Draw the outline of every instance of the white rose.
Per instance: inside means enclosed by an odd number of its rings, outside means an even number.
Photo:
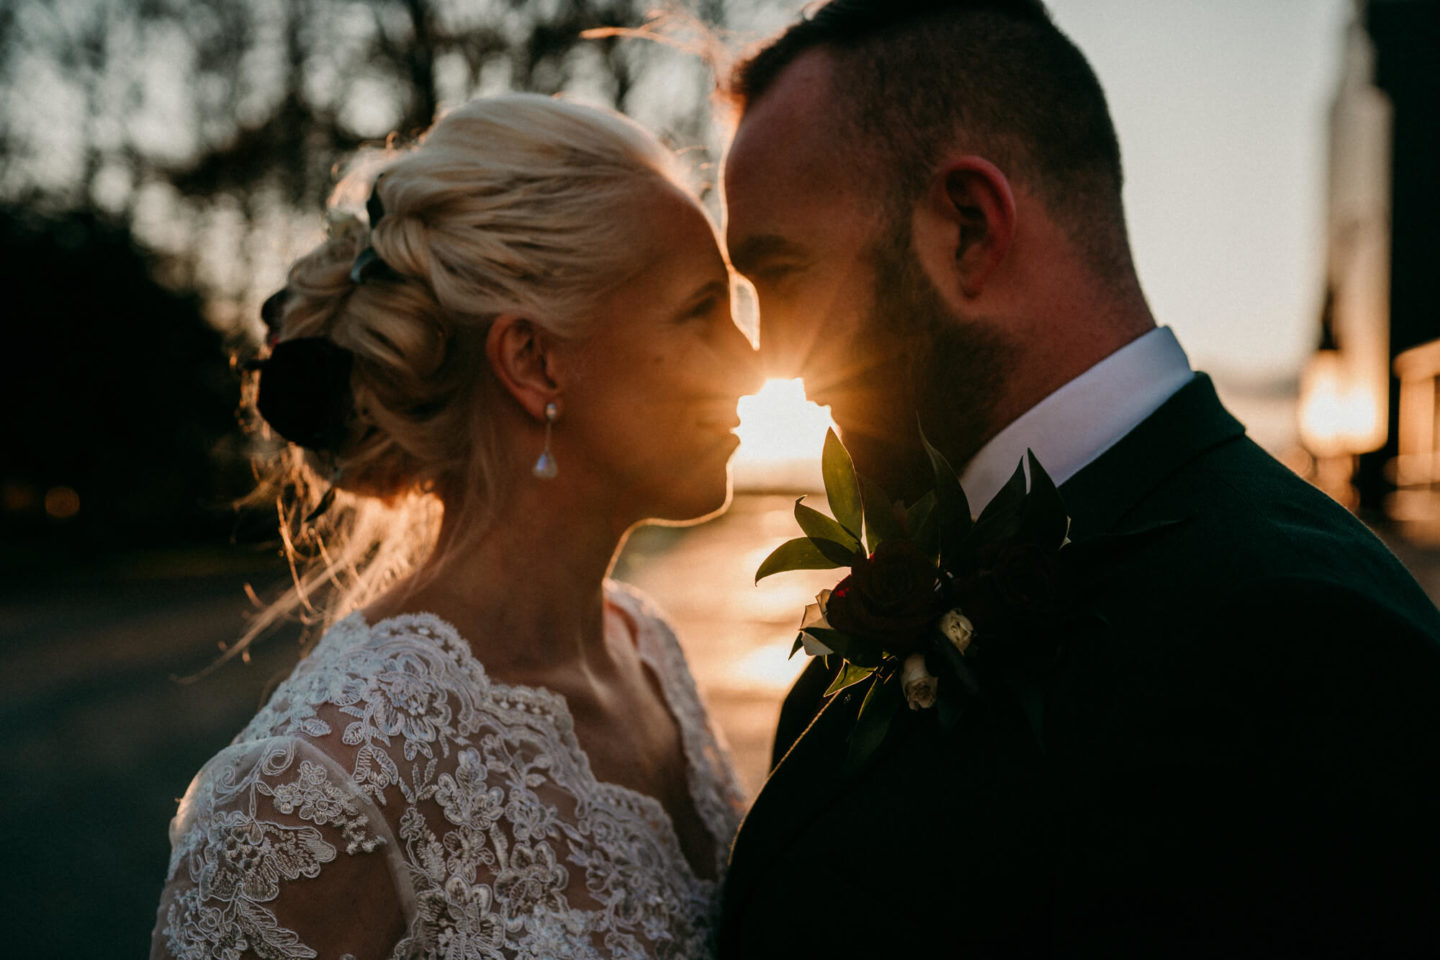
[[[939,629],[949,642],[962,654],[967,650],[975,631],[972,621],[957,608],[949,611],[943,615],[939,622]]]
[[[808,655],[813,656],[828,656],[834,652],[833,650],[807,632],[802,632],[801,637],[803,648]]]
[[[934,706],[937,692],[938,678],[928,672],[923,654],[915,653],[907,657],[902,668],[901,683],[907,703],[912,711],[928,709]]]
[[[827,656],[834,652],[830,648],[816,639],[807,632],[810,628],[831,629],[825,616],[825,609],[832,590],[824,589],[816,597],[816,602],[806,606],[800,627],[804,649],[809,656]]]

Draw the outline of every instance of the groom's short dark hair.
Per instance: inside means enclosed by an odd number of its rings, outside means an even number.
[[[894,209],[907,209],[922,191],[941,152],[956,141],[998,163],[1010,177],[1040,196],[1086,259],[1103,272],[1130,264],[1121,200],[1122,170],[1116,134],[1099,81],[1080,50],[1055,26],[1041,0],[833,0],[791,26],[734,69],[728,91],[741,109],[763,96],[789,64],[811,49],[824,48],[836,56],[832,102],[816,108],[834,110],[882,166],[873,172],[891,186]]]

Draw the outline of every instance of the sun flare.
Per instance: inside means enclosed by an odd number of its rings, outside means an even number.
[[[807,400],[802,379],[781,380],[773,379],[766,382],[757,394],[740,398],[738,410],[741,422],[737,431],[741,444],[732,463],[737,486],[748,488],[781,488],[814,489],[819,481],[819,461],[827,428],[831,425],[830,411]]]

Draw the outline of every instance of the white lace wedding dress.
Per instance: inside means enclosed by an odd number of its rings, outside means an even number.
[[[361,895],[317,921],[314,892],[330,878],[359,892],[380,883],[405,918],[399,941],[337,948],[340,956],[483,958],[701,958],[713,955],[718,883],[693,874],[668,815],[658,800],[625,787],[597,781],[577,740],[565,700],[545,689],[493,682],[454,628],[431,614],[406,615],[367,625],[358,612],[332,627],[240,735],[196,775],[171,826],[172,855],[153,943],[154,956],[184,958],[307,958],[321,955],[306,940],[307,929],[365,929],[375,912]],[[637,626],[640,655],[656,674],[683,737],[692,802],[714,840],[715,863],[724,865],[743,797],[708,721],[675,636],[647,600],[613,583],[606,594]]]

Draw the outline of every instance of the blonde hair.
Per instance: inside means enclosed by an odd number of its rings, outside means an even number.
[[[450,526],[476,531],[488,522],[499,461],[485,402],[493,381],[483,348],[490,321],[502,313],[520,313],[558,338],[584,338],[589,317],[604,294],[640,272],[646,250],[636,213],[659,188],[682,181],[674,156],[638,125],[617,113],[537,95],[517,93],[472,101],[442,116],[414,148],[383,153],[378,180],[372,164],[341,181],[331,200],[332,209],[372,181],[384,215],[367,230],[355,217],[339,216],[329,239],[294,264],[288,277],[280,339],[324,336],[354,354],[351,382],[355,410],[344,443],[330,455],[287,446],[263,469],[256,497],[277,502],[284,550],[291,563],[293,589],[256,615],[226,659],[275,624],[295,614],[322,628],[413,573],[436,550],[443,510],[458,511]],[[357,256],[369,245],[387,269],[358,283],[350,278]],[[316,524],[304,522],[329,489],[335,499]]]

